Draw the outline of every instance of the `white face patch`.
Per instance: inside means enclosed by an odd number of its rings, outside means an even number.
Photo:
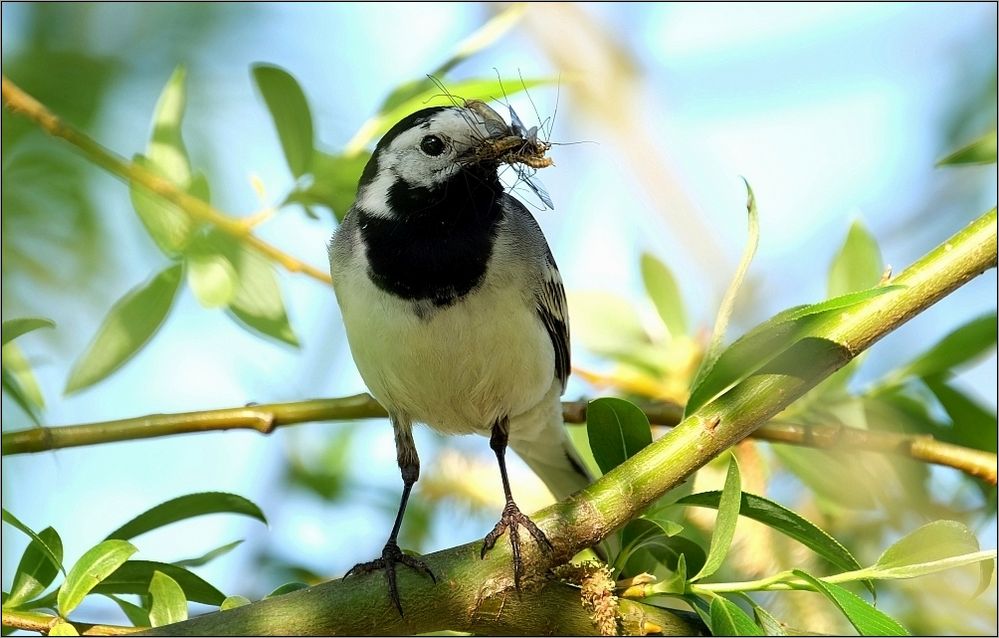
[[[387,147],[378,151],[376,176],[368,184],[364,185],[358,195],[357,204],[366,211],[377,216],[391,216],[385,204],[389,199],[389,189],[400,179],[413,188],[432,188],[448,181],[460,169],[459,158],[490,135],[481,116],[470,110],[462,108],[450,108],[434,114],[427,120],[397,135]],[[437,155],[430,154],[439,150],[442,143],[444,149]]]

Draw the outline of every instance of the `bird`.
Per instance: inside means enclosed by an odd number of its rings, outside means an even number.
[[[511,542],[515,588],[519,591],[524,570],[519,529],[524,528],[544,553],[554,550],[546,534],[516,506],[507,471],[506,448],[512,447],[560,500],[587,486],[591,480],[565,431],[560,400],[570,373],[570,346],[567,304],[562,278],[542,230],[525,205],[506,191],[499,177],[502,166],[515,162],[517,141],[531,154],[547,150],[480,101],[421,109],[402,118],[381,137],[360,177],[356,198],[328,245],[333,286],[353,359],[372,396],[386,409],[392,425],[403,489],[396,519],[380,558],[353,566],[344,577],[385,570],[391,601],[402,616],[395,565],[405,565],[436,582],[436,577],[423,560],[400,551],[397,540],[410,494],[420,475],[420,464],[411,429],[419,422],[445,434],[480,434],[488,437],[499,466],[505,504],[499,521],[484,539],[480,554],[483,558],[505,531]]]

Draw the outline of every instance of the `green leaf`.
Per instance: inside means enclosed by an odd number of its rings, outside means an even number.
[[[828,297],[834,297],[848,293],[873,287],[879,283],[884,269],[881,253],[876,240],[859,220],[854,222],[848,232],[846,240],[834,259],[829,273],[828,284]]]
[[[496,14],[469,36],[465,38],[456,46],[454,54],[444,63],[429,75],[441,77],[464,60],[483,50],[495,42],[512,28],[519,20],[526,9],[526,4],[515,3],[508,6]]]
[[[220,605],[220,611],[224,611],[235,608],[247,605],[251,603],[249,599],[243,596],[235,595],[226,598]]]
[[[172,499],[151,508],[132,519],[108,535],[107,539],[130,539],[154,529],[189,518],[216,513],[234,513],[252,517],[266,524],[266,518],[258,507],[246,498],[234,494],[219,492],[206,492],[187,495]]]
[[[712,634],[716,636],[760,636],[765,635],[749,615],[734,603],[722,596],[717,596],[712,599],[710,606],[710,626]]]
[[[793,570],[793,574],[810,584],[815,590],[824,595],[840,609],[861,635],[882,636],[909,635],[909,633],[900,623],[850,591],[838,585],[822,581],[801,570]]]
[[[568,301],[574,338],[578,338],[585,347],[595,353],[610,356],[616,356],[624,352],[631,352],[639,346],[650,344],[650,339],[635,309],[626,298],[611,293],[597,292],[571,292],[568,297]]]
[[[224,594],[205,580],[185,568],[163,562],[131,560],[123,564],[94,588],[94,593],[109,594],[132,594],[147,595],[154,572],[160,571],[174,580],[182,589],[188,601],[218,606],[225,598]],[[122,541],[104,541],[108,542],[124,542]]]
[[[293,175],[297,178],[309,172],[314,150],[314,136],[312,116],[305,94],[296,79],[282,68],[273,65],[257,63],[251,67],[254,80],[269,110],[277,131],[286,160]]]
[[[108,598],[114,601],[119,607],[128,619],[131,624],[136,627],[146,627],[150,626],[149,613],[147,610],[140,606],[124,600],[117,596],[110,594],[103,594]]]
[[[50,560],[54,564],[58,566],[59,570],[65,572],[62,562],[62,549],[61,545],[57,548],[53,546],[21,521],[5,508],[2,508],[2,521],[14,527],[28,536]]]
[[[937,166],[947,165],[990,164],[996,163],[997,153],[997,130],[993,128],[974,141],[952,153],[937,162]]]
[[[342,221],[350,207],[355,201],[360,177],[371,156],[370,152],[364,150],[352,155],[333,155],[316,150],[312,162],[313,181],[303,190],[292,191],[285,203],[295,202],[307,206],[320,205],[330,208],[338,221]]]
[[[27,547],[17,567],[8,599],[4,604],[5,607],[16,608],[21,603],[29,600],[44,591],[54,580],[62,565],[63,549],[61,538],[53,527],[47,527],[38,534],[39,541],[32,540]],[[55,560],[49,555],[49,551],[53,552]]]
[[[945,382],[939,377],[923,378],[924,383],[933,393],[952,421],[952,441],[958,444],[993,453],[997,452],[996,414],[982,406],[965,394]]]
[[[778,620],[764,608],[758,605],[750,598],[746,596],[752,606],[757,625],[763,630],[764,635],[771,636],[784,636],[788,635],[784,624]]]
[[[243,540],[239,540],[223,545],[208,552],[199,557],[184,560],[174,561],[173,564],[183,567],[196,567],[204,565],[211,561],[228,553],[244,542]]]
[[[731,457],[725,483],[720,497],[717,515],[706,561],[703,567],[691,580],[696,581],[714,574],[722,565],[732,543],[739,515],[742,494],[741,489],[741,479],[737,461],[733,455]]]
[[[997,314],[993,312],[972,320],[951,332],[923,353],[890,375],[893,380],[900,380],[910,377],[930,377],[949,372],[978,358],[996,347],[997,339]]]
[[[56,623],[48,630],[47,635],[52,636],[78,636],[80,635],[75,626],[65,621],[60,621]]]
[[[182,621],[188,619],[188,607],[184,592],[177,582],[160,571],[155,571],[150,581],[149,592],[151,599],[151,604],[148,615],[151,627],[157,627]]]
[[[103,541],[86,552],[69,571],[63,584],[59,589],[57,600],[60,616],[67,617],[92,590],[120,567],[137,549],[128,541],[115,539]]]
[[[299,582],[290,582],[281,585],[268,594],[265,598],[270,598],[283,595],[289,593],[310,587],[307,584]]]
[[[133,207],[147,231],[162,252],[168,256],[175,257],[183,251],[192,236],[197,225],[193,219],[179,207],[160,196],[152,192],[133,180],[129,185],[129,193]],[[135,154],[132,161],[134,165],[164,179],[168,179],[166,172],[150,159],[140,154]],[[177,184],[183,190],[187,185]]]
[[[222,254],[198,250],[188,250],[187,255],[187,280],[202,306],[209,308],[225,307],[230,303],[235,295],[238,284],[238,276],[235,269],[229,260]]]
[[[299,347],[299,342],[288,320],[274,267],[271,263],[254,251],[239,246],[228,256],[238,272],[238,283],[235,294],[229,305],[230,312],[241,324],[262,335],[273,338],[295,347]]]
[[[688,329],[682,296],[678,285],[672,273],[665,264],[649,253],[643,253],[641,257],[641,272],[646,291],[656,308],[660,317],[667,328],[672,338],[687,334]]]
[[[154,111],[152,136],[145,155],[151,163],[158,168],[162,176],[185,190],[191,185],[192,173],[187,153],[182,139],[181,128],[186,102],[186,69],[179,65],[173,72],[161,94]]]
[[[33,317],[21,318],[3,321],[0,330],[2,333],[2,345],[6,345],[13,340],[22,335],[41,328],[54,328],[56,324],[51,319]]]
[[[65,393],[70,394],[95,384],[110,375],[134,356],[156,333],[169,313],[179,287],[183,268],[181,264],[175,264],[162,271],[149,281],[131,290],[113,305],[85,352],[75,362],[69,376]]]
[[[2,380],[2,387],[37,426],[39,420],[35,411],[44,408],[44,399],[27,359],[23,354],[16,343],[9,343],[0,348],[0,356]]]
[[[738,292],[747,273],[759,243],[759,224],[755,196],[748,182],[743,178],[747,191],[747,209],[749,226],[746,244],[735,274],[727,289],[719,307],[711,339],[691,386],[691,399],[695,395],[710,375],[722,353],[722,345]],[[688,401],[684,414],[684,418],[697,410]]]
[[[587,431],[592,452],[602,471],[606,473],[619,465],[652,442],[651,430],[647,417],[638,407],[625,400],[614,398],[602,398],[589,402],[587,410]]]

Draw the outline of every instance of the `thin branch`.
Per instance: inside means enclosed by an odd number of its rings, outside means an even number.
[[[291,272],[302,273],[324,283],[331,283],[330,275],[325,271],[303,262],[255,236],[245,222],[225,214],[203,201],[183,191],[170,182],[131,162],[101,145],[93,139],[61,120],[43,105],[3,76],[2,81],[2,97],[4,105],[12,112],[24,116],[50,135],[63,139],[75,147],[96,164],[127,182],[137,184],[177,206],[195,220],[206,222],[246,244]]]
[[[74,627],[80,635],[96,635],[101,636],[134,634],[147,628],[141,627],[132,627],[113,625],[83,623],[75,621],[67,621],[57,616],[35,612],[3,609],[2,614],[2,626],[36,632],[47,635],[54,626],[61,622],[67,622]]]
[[[268,434],[278,427],[321,421],[341,421],[385,417],[385,410],[368,393],[353,396],[182,413],[151,415],[120,420],[54,427],[39,427],[2,433],[2,455],[42,452],[73,447],[197,432],[249,429]],[[756,439],[824,449],[850,450],[855,449],[900,455],[916,460],[955,468],[995,485],[997,481],[997,454],[942,442],[929,435],[910,435],[888,432],[862,430],[839,425],[804,425],[775,421],[770,421],[751,436]],[[682,414],[682,406],[667,402],[648,402],[639,405],[653,425],[676,426]],[[563,402],[563,417],[568,424],[585,424],[588,399]]]
[[[658,498],[728,448],[749,435],[872,344],[977,275],[996,264],[996,210],[987,213],[903,272],[895,282],[903,287],[869,299],[819,323],[814,332],[690,416],[668,433],[580,492],[531,516],[553,543],[552,555],[544,557],[530,544],[522,556],[536,574],[542,568],[567,561],[580,550],[591,547],[641,513]],[[539,627],[563,629],[563,625],[551,625],[550,616],[563,608],[538,602],[556,586],[550,585],[522,598],[514,593],[509,544],[500,543],[482,560],[478,541],[423,557],[438,578],[436,584],[408,569],[399,574],[399,587],[406,616],[395,615],[385,594],[384,574],[368,574],[329,582],[256,603],[151,630],[156,635],[391,633],[412,633],[467,626],[486,609],[490,617],[482,626],[488,633],[517,633],[522,627],[502,624],[503,617],[513,621],[540,614],[545,618]]]

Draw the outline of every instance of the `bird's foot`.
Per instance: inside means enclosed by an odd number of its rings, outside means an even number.
[[[343,578],[353,575],[358,575],[380,570],[384,570],[388,581],[390,598],[400,615],[404,616],[399,596],[396,581],[396,564],[403,564],[430,578],[436,585],[436,578],[424,561],[402,552],[395,541],[390,540],[384,547],[381,558],[366,562],[357,564],[347,571]]]
[[[554,551],[553,545],[542,530],[526,515],[521,512],[513,500],[508,500],[500,519],[491,532],[485,537],[479,558],[484,558],[486,553],[494,547],[497,539],[508,529],[513,555],[515,588],[519,591],[524,568],[521,555],[520,540],[518,526],[524,526],[534,539],[537,545],[548,554]]]

